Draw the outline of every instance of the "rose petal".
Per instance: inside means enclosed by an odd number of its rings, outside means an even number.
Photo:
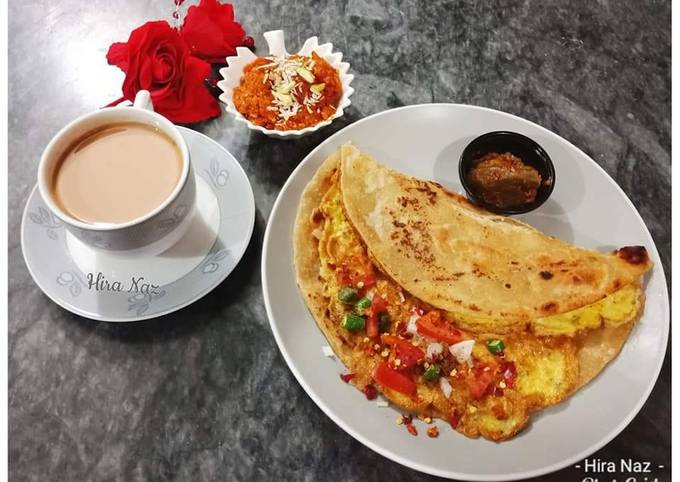
[[[179,108],[164,104],[162,105],[163,111],[156,110],[175,122],[184,123],[194,123],[218,116],[222,113],[219,104],[204,85],[204,81],[210,74],[210,64],[191,56],[186,56],[183,68],[183,81],[181,89],[177,90],[179,104]]]
[[[111,65],[115,65],[125,72],[128,66],[128,44],[119,42],[118,43],[114,43],[110,46],[106,56],[107,62]]]
[[[173,59],[171,55],[167,53],[161,53],[153,59],[153,64],[152,68],[154,83],[158,84],[162,83],[164,84],[169,83],[173,76],[174,75],[175,67]]]
[[[150,90],[154,88],[153,63],[154,63],[152,58],[147,57],[143,59],[139,71],[139,75],[138,80],[139,86],[143,89]]]
[[[212,63],[224,63],[227,56],[235,54],[235,47],[244,44],[245,32],[239,23],[234,22],[234,13],[232,4],[221,4],[215,0],[201,0],[198,6],[193,6],[189,8],[183,25],[180,32],[190,49],[193,55]]]

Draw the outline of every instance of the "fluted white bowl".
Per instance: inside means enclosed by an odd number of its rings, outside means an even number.
[[[270,137],[284,139],[300,138],[328,125],[334,120],[342,116],[346,108],[351,104],[350,97],[354,91],[350,84],[355,76],[348,73],[350,64],[342,61],[343,53],[334,51],[331,43],[318,44],[318,38],[314,36],[307,39],[297,53],[299,55],[310,56],[313,51],[325,60],[338,71],[343,91],[335,113],[327,119],[312,126],[297,130],[283,130],[269,129],[253,123],[244,117],[236,108],[233,101],[233,91],[240,83],[245,66],[258,58],[250,49],[243,47],[237,47],[236,56],[226,57],[228,66],[219,70],[222,78],[216,85],[223,91],[219,98],[226,106],[226,110],[238,120],[244,122],[252,130],[258,131]],[[285,46],[284,33],[281,29],[264,33],[264,37],[268,45],[270,55],[280,56],[289,55]]]

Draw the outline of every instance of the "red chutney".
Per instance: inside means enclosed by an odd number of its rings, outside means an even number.
[[[233,90],[233,101],[238,111],[251,122],[269,129],[284,130],[295,130],[316,125],[334,114],[342,94],[342,86],[338,71],[325,60],[313,52],[311,56],[292,55],[285,57],[261,57],[246,66],[240,84]]]

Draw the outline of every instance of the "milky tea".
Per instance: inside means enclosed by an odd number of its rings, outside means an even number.
[[[121,122],[104,126],[86,133],[70,145],[62,156],[53,172],[52,191],[56,203],[65,213],[82,222],[93,224],[120,224],[142,217],[161,205],[175,189],[182,173],[182,157],[180,149],[171,138],[151,125],[135,122]]]

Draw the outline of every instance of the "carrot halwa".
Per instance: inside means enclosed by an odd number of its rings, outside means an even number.
[[[251,122],[269,129],[284,130],[296,130],[315,125],[333,115],[342,95],[342,87],[338,71],[320,56],[313,52],[311,56],[292,55],[284,57],[261,57],[246,66],[240,84],[233,90],[233,101],[238,111]]]

